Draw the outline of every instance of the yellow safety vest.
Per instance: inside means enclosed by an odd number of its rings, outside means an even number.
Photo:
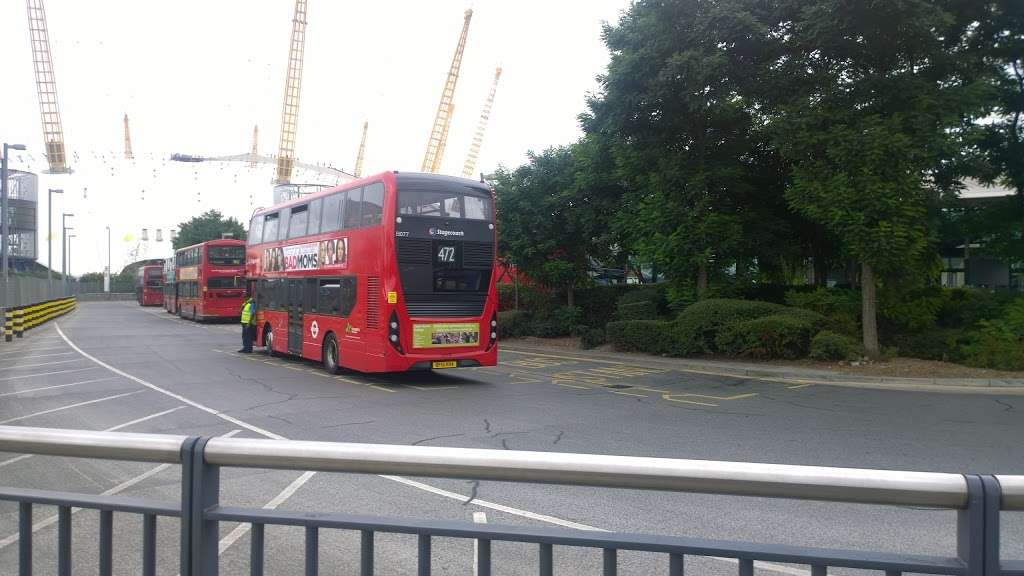
[[[247,302],[243,304],[241,312],[241,324],[246,325],[250,323],[251,318],[252,302]]]

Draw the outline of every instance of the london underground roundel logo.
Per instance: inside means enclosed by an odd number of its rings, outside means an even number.
[[[319,329],[318,323],[314,320],[311,325],[310,329],[312,337],[315,339],[318,337]]]

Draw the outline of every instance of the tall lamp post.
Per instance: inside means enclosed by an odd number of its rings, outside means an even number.
[[[8,203],[8,155],[9,150],[25,150],[25,146],[21,144],[13,144],[3,143],[3,155],[0,161],[0,268],[2,268],[2,277],[4,281],[4,287],[6,291],[8,276],[8,239],[9,233],[8,226],[10,218]]]
[[[71,240],[77,236],[72,234],[67,236],[68,241],[67,244],[67,259],[68,275],[71,275]]]
[[[106,279],[107,283],[105,288],[105,292],[111,292],[112,288],[112,279],[111,256],[111,231],[110,226],[106,226],[106,228],[108,239],[108,255],[107,274]]]
[[[63,213],[62,216],[62,284],[65,288],[65,297],[67,294],[67,248],[67,232],[70,228],[66,226],[66,218],[74,215],[70,213]]]
[[[47,238],[48,244],[48,254],[47,273],[49,297],[53,298],[52,281],[52,204],[53,202],[52,197],[55,193],[60,194],[64,193],[62,189],[48,189],[48,234]]]

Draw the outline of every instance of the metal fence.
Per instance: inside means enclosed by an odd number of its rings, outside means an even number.
[[[114,512],[143,515],[143,574],[155,574],[156,516],[180,517],[180,573],[184,576],[209,576],[218,574],[219,521],[251,523],[250,573],[263,574],[265,525],[305,527],[305,575],[318,575],[319,531],[327,529],[360,533],[360,575],[374,574],[374,540],[379,532],[417,535],[418,575],[430,575],[433,538],[476,539],[476,575],[492,574],[491,543],[498,541],[536,544],[538,574],[552,576],[555,546],[602,549],[604,576],[617,574],[619,551],[628,550],[668,555],[670,575],[683,576],[686,556],[736,558],[739,576],[752,576],[755,560],[808,565],[813,576],[824,576],[830,567],[876,570],[891,576],[906,572],[974,576],[1024,576],[1024,561],[1000,561],[1000,513],[1024,510],[1024,476],[992,476],[890,471],[597,455],[472,449],[114,433],[0,426],[0,451],[182,464],[181,502],[165,503],[127,498],[0,487],[0,500],[19,502],[19,575],[30,575],[32,552],[32,512],[34,504],[58,506],[58,574],[71,574],[71,506],[99,511],[99,575],[111,574]],[[446,521],[403,519],[221,506],[219,500],[221,469],[230,467],[388,474],[637,489],[956,509],[957,544],[946,556],[938,556],[817,548],[648,534],[601,532]]]
[[[103,281],[82,282],[70,279],[67,283],[56,277],[51,280],[44,278],[19,274],[11,274],[5,286],[4,280],[0,278],[0,309],[22,306],[55,299],[86,294],[96,294],[104,292]],[[114,279],[111,288],[111,292],[118,293],[135,293],[134,285],[130,283],[119,282]]]

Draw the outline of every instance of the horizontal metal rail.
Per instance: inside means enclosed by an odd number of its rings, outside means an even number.
[[[924,506],[958,509],[967,505],[967,487],[963,475],[951,474],[660,458],[497,450],[228,438],[212,438],[205,447],[206,463],[222,466],[378,474],[405,474],[419,476],[658,490],[860,503]]]
[[[1015,510],[1019,511],[1024,510],[1024,475],[997,475],[996,477],[1001,487],[1002,498],[1001,507],[1004,510]]]
[[[156,462],[177,464],[181,462],[181,449],[186,436],[173,435],[128,433],[8,426],[0,426],[0,451],[88,458]]]

